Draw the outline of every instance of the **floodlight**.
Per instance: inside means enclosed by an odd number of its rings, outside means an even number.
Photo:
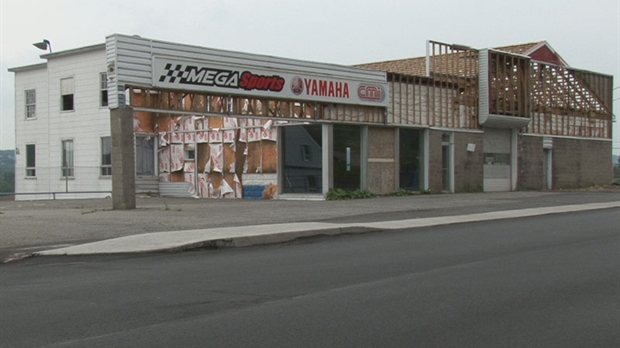
[[[50,41],[46,39],[45,39],[41,42],[39,42],[32,44],[36,47],[42,50],[46,50],[49,48],[50,53],[52,53],[52,50]]]

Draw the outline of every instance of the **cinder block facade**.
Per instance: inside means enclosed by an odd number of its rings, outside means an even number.
[[[455,183],[454,192],[483,192],[483,133],[454,132],[454,173]]]
[[[543,180],[544,172],[544,160],[543,137],[539,136],[521,135],[519,138],[519,181],[518,185],[520,190],[541,190],[545,188]]]
[[[610,160],[612,152],[611,144],[609,141],[595,140],[585,140],[566,138],[553,138],[553,189],[564,189],[581,188],[596,185],[606,185],[611,183],[612,179],[612,164]]]

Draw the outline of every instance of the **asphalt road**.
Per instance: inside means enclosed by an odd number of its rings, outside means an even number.
[[[0,270],[0,347],[615,347],[620,346],[620,215],[618,209],[603,210],[419,229],[408,231],[313,239],[282,245],[184,253],[102,257],[38,257],[4,265]]]
[[[620,185],[600,190],[548,191],[524,191],[462,194],[439,194],[398,197],[391,196],[343,201],[315,201],[208,199],[157,197],[138,197],[136,210],[111,210],[111,199],[85,199],[41,201],[0,201],[0,263],[16,254],[23,256],[38,251],[133,235],[156,232],[281,223],[316,222],[351,223],[448,216],[541,207],[606,202],[620,202]]]

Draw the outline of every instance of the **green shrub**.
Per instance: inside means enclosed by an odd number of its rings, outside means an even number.
[[[326,195],[326,200],[342,200],[357,199],[370,198],[375,197],[375,194],[367,190],[362,190],[358,189],[354,190],[334,189],[330,189]]]
[[[394,196],[403,196],[414,195],[419,194],[419,191],[412,191],[400,188],[400,189],[395,190],[391,195]]]

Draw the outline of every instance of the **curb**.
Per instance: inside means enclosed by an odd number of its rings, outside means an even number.
[[[462,215],[375,222],[361,224],[351,223],[299,223],[262,225],[179,231],[150,233],[123,237],[33,253],[33,256],[89,255],[187,251],[192,250],[226,248],[285,243],[299,239],[320,236],[332,236],[346,234],[356,234],[437,226],[517,218],[613,208],[620,208],[620,202],[599,203],[533,208]]]

